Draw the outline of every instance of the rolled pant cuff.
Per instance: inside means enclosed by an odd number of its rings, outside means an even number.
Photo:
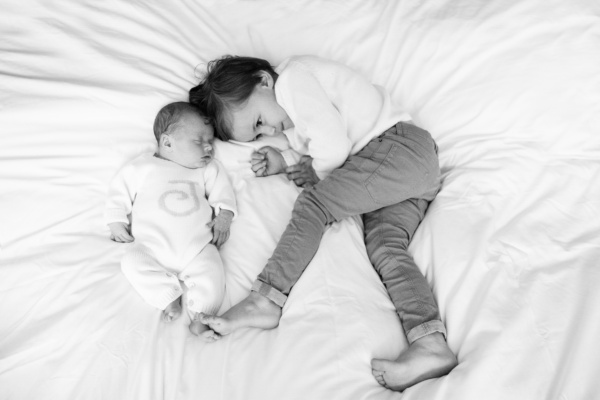
[[[407,339],[410,344],[419,339],[432,333],[439,332],[443,334],[446,340],[446,330],[444,325],[441,321],[437,320],[433,320],[424,323],[413,328],[407,333]]]
[[[287,299],[287,296],[283,294],[276,289],[269,285],[261,281],[257,280],[252,284],[251,290],[256,292],[267,298],[273,302],[280,307],[283,308],[284,305]]]

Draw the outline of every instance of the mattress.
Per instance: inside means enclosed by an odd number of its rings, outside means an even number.
[[[125,399],[354,399],[599,399],[600,267],[600,4],[594,0],[554,1],[531,0],[496,2],[472,0],[292,1],[96,1],[58,2],[4,0],[0,5],[0,288],[0,400]],[[433,136],[438,145],[443,184],[408,248],[432,288],[448,331],[447,341],[460,364],[444,378],[426,380],[398,394],[378,385],[371,373],[371,358],[395,358],[408,345],[393,307],[365,252],[361,218],[347,219],[328,227],[317,254],[288,298],[279,327],[272,330],[242,329],[215,343],[204,344],[188,332],[186,316],[168,325],[137,295],[119,269],[126,245],[112,242],[102,217],[109,182],[121,166],[138,155],[156,149],[151,127],[157,111],[168,102],[186,100],[189,89],[198,83],[207,62],[228,53],[265,58],[275,65],[291,55],[312,54],[342,62],[389,90],[396,105]],[[216,155],[227,168],[240,208],[222,252],[228,286],[222,312],[246,296],[286,226],[300,189],[282,175],[256,179],[247,158],[257,145],[286,143],[270,139],[249,144],[217,143]]]

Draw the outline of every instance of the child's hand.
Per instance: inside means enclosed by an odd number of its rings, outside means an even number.
[[[252,165],[252,169],[257,177],[267,176],[282,173],[284,172],[287,165],[280,151],[270,146],[266,146],[253,153],[251,161]]]
[[[286,173],[289,180],[293,180],[296,185],[300,187],[308,188],[313,186],[320,181],[312,165],[313,158],[309,156],[302,156],[299,163],[290,167],[286,168]]]
[[[230,234],[229,230],[233,216],[233,212],[229,210],[221,209],[219,214],[210,222],[206,226],[213,229],[213,240],[210,242],[215,245],[219,249],[228,239]]]
[[[130,235],[129,225],[122,222],[116,222],[114,223],[109,223],[108,226],[111,232],[111,236],[110,239],[116,242],[123,243],[129,243],[134,241],[134,237]]]

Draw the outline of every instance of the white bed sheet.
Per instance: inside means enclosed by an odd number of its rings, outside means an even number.
[[[299,1],[57,2],[4,0],[0,5],[0,270],[0,399],[13,399],[565,399],[599,399],[597,380],[600,364],[597,334],[600,330],[600,245],[600,6],[596,0],[491,2],[471,0],[407,1]],[[437,139],[444,185],[409,248],[432,286],[448,330],[448,343],[458,356],[460,365],[446,377],[421,383],[399,395],[382,388],[371,378],[369,362],[372,357],[394,357],[407,345],[392,306],[366,257],[359,220],[351,219],[330,227],[314,260],[290,296],[279,328],[271,331],[243,330],[211,346],[200,343],[187,332],[185,318],[167,326],[133,291],[118,269],[123,246],[109,241],[101,219],[108,181],[121,165],[139,153],[153,150],[152,122],[158,109],[169,101],[183,100],[205,62],[225,54],[253,55],[277,62],[292,54],[315,54],[344,62],[388,88],[396,102]],[[228,280],[227,307],[244,297],[288,220],[297,189],[283,177],[254,179],[241,161],[248,149],[223,145],[217,150],[225,155],[240,202],[240,216],[223,251]]]

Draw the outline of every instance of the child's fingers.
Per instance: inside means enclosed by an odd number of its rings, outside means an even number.
[[[266,156],[267,153],[273,149],[273,148],[269,146],[265,146],[257,150],[257,153],[262,154],[264,156]]]
[[[261,169],[265,169],[267,164],[266,161],[261,161],[259,162],[253,163],[251,167],[254,172],[256,172]]]
[[[209,228],[212,228],[215,224],[216,223],[214,219],[212,220],[208,223],[205,225]]]
[[[296,181],[296,179],[302,178],[300,172],[290,172],[286,174],[289,180],[293,180]]]
[[[301,171],[301,168],[299,164],[295,164],[295,165],[290,166],[286,168],[285,172],[289,174],[292,173]]]
[[[265,176],[266,174],[266,168],[264,167],[259,169],[255,171],[255,176],[260,177]]]

